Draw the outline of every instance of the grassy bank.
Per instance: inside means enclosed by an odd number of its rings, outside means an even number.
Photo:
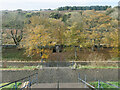
[[[32,70],[38,68],[37,66],[25,66],[21,67],[13,66],[9,66],[6,68],[0,68],[0,70],[20,70],[18,69],[23,70]],[[40,65],[39,68],[41,67]]]
[[[109,51],[111,50],[107,49],[104,49],[106,50],[102,50],[98,52],[96,51],[92,52],[94,51],[84,50],[77,50],[77,61],[109,61],[107,60],[112,61],[116,61],[120,58],[116,57],[115,58],[116,53],[110,52]],[[39,61],[42,59],[38,58],[33,58],[29,57],[26,55],[25,54],[25,50],[23,49],[20,50],[14,47],[15,48],[3,48],[2,51],[2,58],[4,62],[4,60],[9,61]],[[74,60],[75,56],[74,49],[68,48],[64,48],[62,52],[58,53],[54,53],[50,54],[50,56],[47,61],[55,61],[59,59],[59,61],[69,61]]]
[[[25,66],[21,67],[13,66],[9,66],[6,68],[0,68],[0,70],[20,70],[18,69],[25,70],[30,70],[42,68],[42,65],[38,66]],[[113,66],[109,67],[111,66],[105,67],[99,67],[87,66],[83,66],[76,69],[120,69],[120,67],[111,67]],[[71,65],[70,68],[76,68],[74,66],[72,67]]]
[[[94,68],[99,69],[115,69],[120,68],[120,67],[116,66],[118,67],[108,66],[104,66],[106,67],[100,66],[83,66],[81,67],[77,67],[77,69],[96,69]]]
[[[100,82],[101,86],[100,87],[102,86],[104,88],[111,88],[115,90],[114,88],[116,88],[103,82]],[[98,88],[98,82],[90,82],[90,84],[94,86],[96,88]],[[119,82],[106,82],[117,86],[119,86]]]
[[[76,68],[73,64],[73,66],[70,66],[70,68],[75,69],[75,68],[78,69],[120,69],[120,67],[116,66],[79,66],[81,67],[77,66]]]
[[[11,90],[15,84],[16,83],[13,83],[0,89],[1,90]],[[21,85],[22,83],[21,82],[17,82],[17,87]],[[0,85],[1,86],[2,86],[6,84],[9,84],[7,83],[3,83],[1,84]],[[15,87],[14,86],[14,88],[15,88]]]
[[[24,49],[19,50],[16,48],[12,48],[4,49],[3,47],[2,52],[2,58],[4,62],[4,60],[9,61],[32,61],[33,59],[29,57],[28,58],[25,54],[24,55],[25,51]]]

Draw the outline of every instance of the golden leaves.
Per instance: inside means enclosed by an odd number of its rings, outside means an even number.
[[[36,56],[40,57],[40,56],[42,52],[42,58],[47,58],[49,56],[50,50],[45,47],[49,46],[52,46],[56,44],[63,44],[64,42],[64,32],[65,28],[64,23],[59,20],[51,19],[43,17],[35,16],[34,16],[30,18],[31,23],[26,25],[26,32],[27,32],[24,44],[24,46],[26,50],[26,54],[30,55],[31,56]]]

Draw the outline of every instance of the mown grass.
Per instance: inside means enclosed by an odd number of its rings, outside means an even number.
[[[120,67],[118,65],[114,66],[100,66],[88,65],[81,65],[83,66],[79,65],[75,65],[75,64],[69,67],[72,68],[76,69],[74,68],[79,69],[120,69]]]
[[[11,87],[12,89],[15,84],[16,83],[14,83],[11,84],[0,89],[1,90],[11,90]],[[22,83],[21,82],[17,82],[17,87],[21,85]],[[2,86],[6,84],[9,84],[7,83],[3,83],[1,84],[0,85],[1,86]],[[15,87],[14,86],[14,88],[15,88]]]
[[[23,49],[20,50],[16,48],[12,48],[4,49],[3,47],[2,52],[2,58],[4,62],[4,60],[9,61],[33,61],[34,60],[35,61],[37,59],[33,59],[29,57],[28,58],[26,54],[25,56],[25,50]]]
[[[42,65],[40,66],[25,66],[21,67],[13,66],[9,66],[6,68],[0,68],[0,69],[5,70],[13,70],[11,69],[16,70],[14,69],[18,70],[16,69],[22,69],[22,70],[26,69],[24,70],[29,69],[36,69],[42,67]],[[120,68],[120,67],[114,67],[110,66],[106,67],[101,67],[97,66],[99,67],[89,66],[81,66],[83,67],[78,67],[75,69],[98,69],[96,68],[101,69],[115,69]],[[75,68],[75,66],[70,66],[70,68]]]
[[[86,69],[96,69],[94,68],[103,69],[115,69],[120,68],[120,67],[107,66],[83,66],[81,67],[77,67],[77,69],[83,69],[81,68]]]
[[[100,89],[102,85],[103,88],[110,88],[115,89],[117,87],[114,87],[103,82],[100,82],[101,86],[100,85]],[[96,88],[98,88],[98,82],[88,82]],[[106,83],[110,83],[114,85],[119,86],[118,84],[120,83],[116,82],[108,82]]]
[[[35,66],[25,66],[21,67],[13,66],[9,66],[6,68],[0,68],[0,69],[5,70],[16,70],[21,69],[23,70],[26,69],[24,70],[29,69],[34,69],[39,67]]]

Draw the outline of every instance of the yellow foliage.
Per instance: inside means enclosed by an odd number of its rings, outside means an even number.
[[[51,52],[48,48],[50,48],[46,46],[52,46],[56,44],[63,44],[64,42],[64,32],[65,28],[64,23],[59,20],[51,19],[48,18],[43,16],[32,16],[30,19],[31,23],[26,25],[26,29],[25,27],[26,33],[26,38],[24,38],[24,48],[26,49],[26,53],[27,55],[40,58],[41,54],[42,52],[42,56],[41,58],[48,58],[48,57]]]

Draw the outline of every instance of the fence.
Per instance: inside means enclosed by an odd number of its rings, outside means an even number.
[[[87,86],[92,89],[95,89],[96,90],[95,87],[86,82],[87,79],[85,74],[85,80],[82,80],[80,77],[80,72],[78,75],[78,80],[85,84],[85,89],[86,87]]]
[[[119,89],[120,87],[117,86],[113,84],[105,82],[101,80],[98,80],[98,87],[97,88],[93,86],[86,82],[87,78],[86,79],[86,75],[84,75],[85,79],[83,81],[80,77],[80,72],[78,75],[78,80],[85,84],[85,89],[86,87],[87,86],[92,89],[97,90],[101,89],[100,90],[102,89],[103,90],[105,89],[102,87],[102,82],[108,85],[115,87],[117,89]]]
[[[18,82],[22,81],[23,83],[23,81],[27,81],[28,82],[19,89],[21,90],[27,87],[27,88],[32,87],[30,86],[34,83],[38,83],[38,73],[35,73],[33,74],[23,78],[9,83],[4,85],[0,86],[0,88],[3,88],[9,85],[14,83],[15,85],[14,84],[12,90],[13,90],[13,88],[16,90],[17,90],[18,86],[17,85]],[[25,83],[26,82],[24,82],[24,83]]]

